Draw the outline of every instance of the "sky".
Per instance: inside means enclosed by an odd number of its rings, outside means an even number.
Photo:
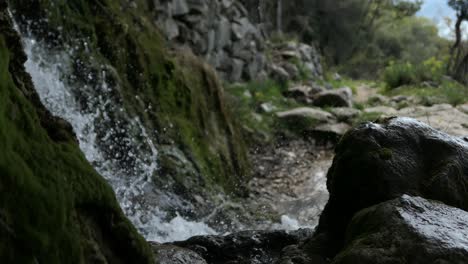
[[[454,37],[449,35],[451,31],[443,18],[447,17],[451,18],[453,22],[456,17],[455,11],[448,6],[446,0],[424,0],[424,3],[421,9],[418,13],[419,16],[427,17],[433,20],[439,27],[439,31],[440,35],[446,37]],[[468,31],[468,26],[465,22],[465,30]]]

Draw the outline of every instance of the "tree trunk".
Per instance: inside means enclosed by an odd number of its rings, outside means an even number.
[[[456,69],[455,74],[454,76],[456,80],[464,84],[468,84],[468,52],[463,59],[458,65]]]
[[[282,0],[277,0],[277,20],[277,29],[278,33],[281,33],[282,31]]]
[[[450,52],[450,57],[449,61],[447,65],[447,71],[449,74],[453,74],[455,69],[457,68],[460,52],[460,46],[462,37],[461,30],[461,25],[466,16],[466,15],[462,13],[458,13],[460,14],[457,14],[457,20],[455,26],[455,34],[456,36],[454,45],[451,47]]]

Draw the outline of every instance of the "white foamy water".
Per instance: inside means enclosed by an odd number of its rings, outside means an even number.
[[[152,183],[152,179],[158,168],[157,159],[157,150],[154,143],[149,135],[154,135],[156,131],[146,131],[139,119],[128,115],[115,98],[115,93],[120,87],[110,87],[106,80],[108,66],[102,66],[102,72],[88,74],[89,83],[80,83],[71,74],[73,47],[68,51],[53,52],[31,38],[24,36],[23,41],[28,60],[24,66],[31,76],[38,93],[43,103],[53,114],[63,118],[71,123],[78,138],[80,147],[89,161],[102,176],[106,178],[114,189],[121,206],[125,213],[147,240],[162,242],[168,242],[178,240],[183,240],[195,235],[216,234],[214,230],[202,222],[195,222],[189,221],[178,215],[172,219],[168,219],[167,214],[156,205],[161,201],[146,197],[147,192],[152,193],[154,197],[159,194]],[[167,203],[178,198],[173,196],[167,196]]]

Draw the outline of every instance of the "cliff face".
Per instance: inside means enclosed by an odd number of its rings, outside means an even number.
[[[70,125],[63,120],[53,117],[41,103],[29,76],[25,71],[23,64],[26,60],[19,37],[14,30],[7,11],[6,1],[0,1],[0,185],[0,254],[2,263],[153,263],[153,257],[146,243],[122,213],[112,190],[85,159],[78,146]]]

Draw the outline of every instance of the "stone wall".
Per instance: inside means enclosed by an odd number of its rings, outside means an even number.
[[[162,30],[166,37],[173,46],[187,48],[197,55],[202,57],[217,70],[222,79],[232,82],[255,80],[269,78],[283,79],[285,78],[294,79],[299,77],[300,68],[309,71],[307,75],[311,77],[318,77],[322,74],[318,52],[314,47],[304,44],[297,44],[274,45],[270,43],[262,25],[252,23],[250,17],[253,12],[249,12],[240,1],[232,0],[154,0],[154,6],[156,13],[156,25]]]

